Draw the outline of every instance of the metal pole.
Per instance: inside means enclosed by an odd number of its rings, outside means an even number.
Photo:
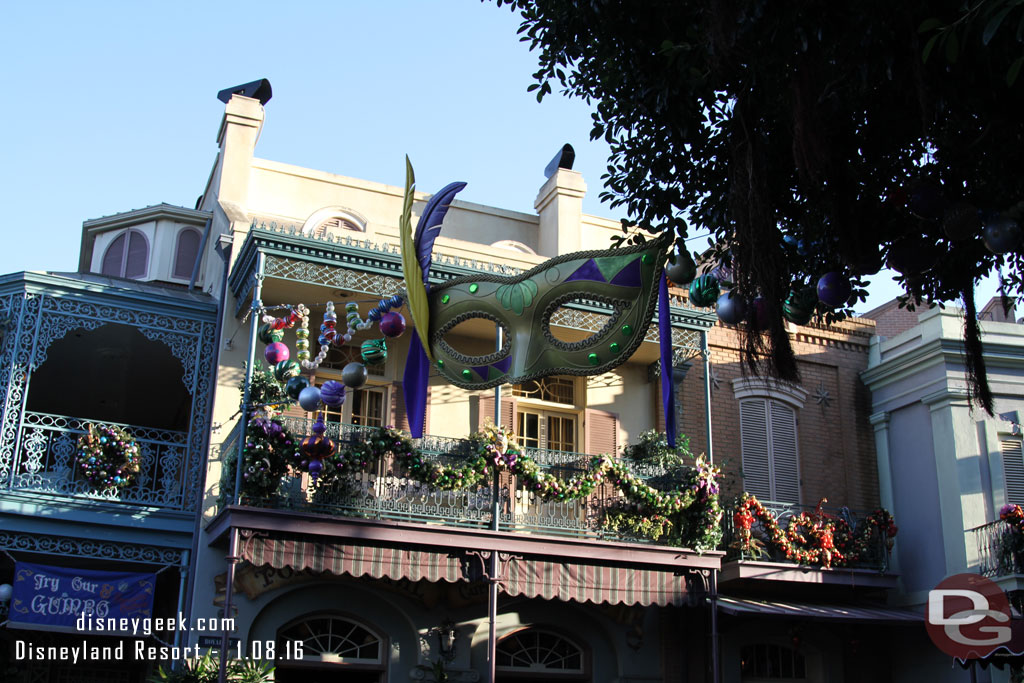
[[[709,580],[710,594],[711,626],[711,654],[712,676],[712,683],[719,683],[720,677],[719,654],[718,608],[717,579],[717,572],[712,570]]]
[[[489,560],[488,575],[489,586],[488,599],[488,621],[489,619],[486,683],[495,683],[496,645],[496,625],[498,590],[498,551],[496,547],[491,553]],[[492,498],[492,529],[498,531],[500,527],[500,487],[498,471],[495,469]],[[495,424],[501,427],[501,384],[495,387],[494,393],[495,411]],[[503,345],[503,329],[499,324],[496,328],[496,350],[500,351]]]
[[[704,358],[705,367],[704,380],[705,416],[705,423],[707,438],[707,443],[706,452],[709,464],[714,464],[711,412],[712,388],[712,380],[711,375],[712,371],[710,350],[708,342],[708,332],[706,329],[702,334],[702,354]]]
[[[235,569],[238,559],[238,529],[231,526],[230,533],[228,561],[224,604],[221,623],[222,631],[219,666],[218,683],[227,683],[226,678],[227,665],[230,643],[229,633],[226,626],[232,614],[233,583],[235,575]]]
[[[182,550],[181,560],[179,566],[179,590],[176,617],[182,618],[189,571],[189,562],[190,550]],[[175,629],[173,644],[176,648],[181,645],[182,631],[179,629]]]
[[[257,335],[260,322],[259,313],[261,307],[262,285],[264,274],[265,256],[263,252],[259,252],[257,258],[257,265],[250,312],[250,334],[247,363],[245,373],[243,393],[242,410],[236,467],[235,485],[233,503],[237,505],[240,501],[243,477],[244,461],[244,452],[249,414],[250,390],[255,360]]]

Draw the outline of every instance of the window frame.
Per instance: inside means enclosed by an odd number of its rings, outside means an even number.
[[[147,279],[149,275],[151,262],[151,251],[149,239],[144,232],[135,228],[129,228],[118,233],[107,245],[99,262],[99,274],[109,277],[117,277],[126,279],[141,280]],[[145,250],[144,264],[141,275],[130,277],[126,275],[132,235],[138,235],[142,240]],[[120,260],[120,264],[117,274],[106,272],[105,265],[108,255],[115,244],[122,238],[124,239]]]
[[[807,399],[808,393],[797,385],[766,378],[741,377],[733,380],[732,384],[737,403],[740,427],[741,470],[744,490],[765,501],[801,504],[802,494],[799,437],[799,412]],[[793,480],[783,483],[783,490],[780,494],[778,469],[792,469]],[[749,411],[762,411],[763,423],[758,425],[758,434],[753,434],[747,431],[757,416]],[[751,475],[758,468],[766,473],[766,482],[750,482]],[[784,438],[791,447],[790,452],[782,452],[776,443]],[[766,497],[763,490],[751,490],[750,483],[767,487]],[[752,446],[761,446],[763,441],[763,452],[752,452]],[[764,463],[755,463],[760,467],[755,467],[754,458],[766,458]],[[792,428],[788,423],[790,413],[792,417]],[[793,496],[796,500],[782,500]],[[783,463],[784,458],[792,462]],[[791,487],[791,493],[784,490]]]
[[[185,227],[178,231],[175,240],[174,256],[170,274],[173,279],[186,280],[190,280],[195,267],[196,261],[202,258],[200,251],[202,243],[202,234],[199,229],[192,227]],[[187,273],[182,275],[178,273],[178,268],[181,262],[179,258],[180,254],[181,242],[186,233],[192,233],[196,238],[195,252],[192,258],[187,265]]]

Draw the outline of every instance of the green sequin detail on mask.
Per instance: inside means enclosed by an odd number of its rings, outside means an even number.
[[[461,374],[464,379],[468,381],[472,379],[472,372],[468,369],[464,369]]]
[[[614,354],[618,354],[620,350],[620,345],[616,342],[614,342],[609,345],[609,350]]]
[[[621,329],[623,335],[628,337],[632,335],[633,331],[632,326],[628,324],[624,324]]]
[[[590,364],[595,366],[599,364],[599,356],[595,353],[590,353],[588,356],[588,361]]]
[[[479,285],[475,283],[474,283],[469,286],[469,292],[474,294],[478,291],[479,287]]]
[[[442,304],[446,304],[450,301],[450,297],[448,294],[444,294],[441,298],[441,302]]]

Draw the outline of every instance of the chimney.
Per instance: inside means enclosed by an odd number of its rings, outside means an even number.
[[[557,168],[541,188],[534,204],[540,218],[538,242],[538,250],[541,255],[550,257],[581,250],[581,243],[582,200],[586,193],[587,188],[581,173],[565,168]]]

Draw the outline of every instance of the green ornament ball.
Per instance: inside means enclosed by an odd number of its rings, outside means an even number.
[[[783,316],[789,321],[798,325],[805,325],[810,321],[814,314],[818,299],[816,288],[809,286],[795,286],[790,291],[782,307]]]
[[[288,378],[285,389],[288,396],[297,401],[302,390],[310,386],[309,380],[306,377],[299,375]]]
[[[260,341],[265,344],[269,344],[283,341],[284,335],[283,330],[274,329],[269,323],[262,323],[258,329],[257,336]]]
[[[690,285],[689,290],[689,300],[690,304],[698,307],[708,307],[714,305],[717,301],[720,295],[720,289],[718,280],[713,276],[709,274],[705,274],[693,280]]]
[[[301,366],[296,360],[287,360],[277,363],[274,367],[274,376],[279,382],[284,382],[293,377],[298,376],[301,372]]]

